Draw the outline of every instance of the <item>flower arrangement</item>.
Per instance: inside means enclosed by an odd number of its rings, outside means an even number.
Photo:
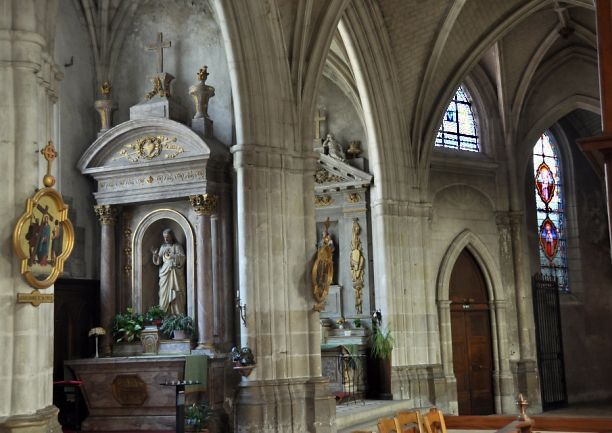
[[[339,329],[343,329],[346,323],[347,323],[344,317],[340,317],[340,318],[336,320],[336,324],[338,328]]]

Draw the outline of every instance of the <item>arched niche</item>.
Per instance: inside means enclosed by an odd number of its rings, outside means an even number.
[[[158,267],[153,264],[151,250],[160,246],[163,241],[162,235],[163,229],[171,228],[175,236],[175,241],[181,244],[184,248],[186,256],[185,272],[186,280],[187,297],[186,314],[195,318],[195,241],[192,227],[186,217],[178,211],[170,209],[160,209],[151,212],[137,223],[132,242],[133,267],[132,296],[134,303],[133,307],[140,312],[146,311],[150,306],[159,304],[158,285]]]

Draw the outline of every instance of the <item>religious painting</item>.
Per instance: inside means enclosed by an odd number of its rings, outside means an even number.
[[[558,246],[559,234],[557,228],[551,219],[547,218],[541,223],[540,229],[540,233],[539,237],[541,246],[546,257],[551,261],[553,260],[557,252]]]
[[[553,198],[555,191],[555,183],[553,175],[551,170],[549,166],[543,161],[537,168],[535,177],[536,183],[536,188],[539,196],[543,202],[547,205],[550,203]]]
[[[64,263],[72,251],[74,240],[74,233],[72,225],[68,218],[68,208],[63,201],[61,196],[54,188],[43,188],[32,197],[27,200],[25,213],[19,219],[13,233],[13,244],[15,251],[21,262],[21,272],[30,285],[38,289],[43,289],[52,285],[63,270]]]

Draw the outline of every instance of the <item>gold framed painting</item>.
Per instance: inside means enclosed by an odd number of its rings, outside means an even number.
[[[68,206],[64,203],[60,194],[54,188],[43,188],[26,201],[26,212],[19,219],[13,233],[13,245],[16,253],[20,260],[21,272],[28,283],[36,289],[43,289],[52,285],[63,270],[64,263],[71,253],[74,245],[74,229],[68,218]]]

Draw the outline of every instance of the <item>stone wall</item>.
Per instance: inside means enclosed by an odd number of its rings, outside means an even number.
[[[93,107],[95,92],[95,76],[91,44],[83,18],[71,0],[61,0],[59,4],[54,59],[65,75],[59,89],[59,99],[56,107],[57,143],[59,171],[58,186],[69,206],[70,211],[69,215],[75,229],[75,246],[70,259],[66,264],[64,277],[93,278],[98,276],[99,260],[98,248],[93,247],[99,242],[99,226],[93,215],[93,184],[79,172],[76,165],[82,154],[95,139],[99,126],[99,119]]]

